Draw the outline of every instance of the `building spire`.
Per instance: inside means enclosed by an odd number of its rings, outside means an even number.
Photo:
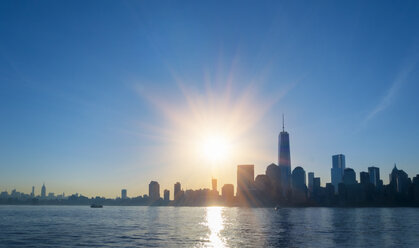
[[[283,118],[282,123],[283,121],[282,125],[283,123],[283,133],[284,131],[284,114],[282,114],[282,120]]]

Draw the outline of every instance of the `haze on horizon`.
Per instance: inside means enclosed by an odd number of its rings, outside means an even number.
[[[73,1],[69,2],[53,1],[32,2],[1,1],[0,10],[0,191],[15,189],[28,193],[34,185],[38,194],[44,181],[48,192],[71,194],[77,192],[89,196],[116,197],[124,187],[130,197],[146,194],[150,180],[159,181],[161,190],[169,189],[173,195],[173,183],[180,181],[184,189],[209,188],[211,177],[217,178],[219,187],[226,183],[236,183],[236,165],[241,164],[255,164],[255,174],[264,173],[267,165],[277,162],[278,133],[282,130],[282,113],[285,113],[285,128],[290,135],[292,169],[299,165],[321,177],[322,185],[330,181],[331,155],[341,153],[346,155],[346,166],[355,169],[359,181],[359,172],[370,166],[379,166],[385,184],[394,163],[411,177],[419,173],[419,158],[416,151],[419,146],[418,112],[419,72],[419,2],[368,1],[337,2],[259,1]]]

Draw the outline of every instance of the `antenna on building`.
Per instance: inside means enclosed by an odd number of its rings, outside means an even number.
[[[282,114],[283,124],[283,133],[284,131],[284,114]]]

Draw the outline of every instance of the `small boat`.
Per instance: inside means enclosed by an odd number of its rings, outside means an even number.
[[[89,207],[94,208],[103,208],[103,205],[97,204],[93,204]]]

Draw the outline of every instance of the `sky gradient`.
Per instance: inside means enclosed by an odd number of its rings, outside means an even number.
[[[321,177],[322,185],[330,181],[331,155],[341,153],[346,154],[346,166],[355,169],[359,181],[359,171],[366,171],[368,166],[379,166],[385,184],[394,163],[411,177],[419,173],[419,128],[419,97],[419,3],[415,1],[337,1],[306,2],[300,1],[24,1],[1,1],[0,9],[0,191],[15,189],[28,193],[34,184],[38,195],[44,181],[49,192],[81,193],[88,196],[100,195],[110,197],[119,196],[121,188],[126,188],[130,197],[147,193],[150,180],[159,180],[161,191],[167,187],[173,194],[173,184],[180,180],[184,189],[210,187],[211,176],[219,179],[219,188],[226,183],[236,183],[236,164],[255,164],[255,174],[264,173],[267,165],[277,161],[277,139],[282,127],[281,114],[285,114],[285,128],[290,134],[292,169],[299,165]],[[208,160],[199,152],[200,142],[210,134],[220,135],[229,141],[229,154],[219,161]]]

